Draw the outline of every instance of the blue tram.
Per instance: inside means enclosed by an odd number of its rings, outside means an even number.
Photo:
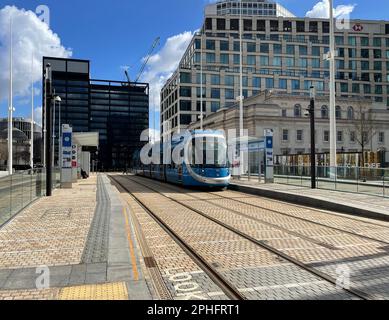
[[[197,131],[189,131],[176,140],[172,140],[168,146],[163,144],[160,145],[160,162],[156,164],[152,162],[146,165],[141,162],[139,153],[135,162],[135,170],[137,175],[145,176],[151,178],[188,187],[200,187],[223,188],[228,186],[231,178],[227,157],[227,144],[223,133],[219,131],[208,130],[204,131],[195,130]],[[174,160],[175,150],[179,150],[179,154],[182,160],[177,164]],[[164,163],[164,153],[169,152],[173,159]]]

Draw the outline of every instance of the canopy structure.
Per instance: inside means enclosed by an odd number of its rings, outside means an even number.
[[[88,132],[86,133],[73,133],[73,143],[83,147],[94,147],[98,148],[99,146],[99,133],[97,132]]]

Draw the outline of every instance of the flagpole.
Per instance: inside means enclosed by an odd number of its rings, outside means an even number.
[[[9,75],[9,99],[8,120],[8,171],[9,175],[12,175],[13,171],[13,115],[13,42],[12,15],[10,18],[10,47],[9,54],[10,58]]]
[[[33,159],[34,151],[34,104],[34,80],[33,75],[34,63],[33,54],[32,52],[31,63],[31,128],[30,147],[30,165],[32,170],[34,167]]]

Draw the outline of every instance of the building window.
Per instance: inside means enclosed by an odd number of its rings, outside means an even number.
[[[325,33],[329,33],[330,31],[330,26],[329,22],[323,22],[322,25],[322,32]]]
[[[288,141],[289,139],[289,130],[285,129],[283,129],[282,134],[282,141]]]
[[[296,21],[296,26],[297,32],[305,32],[305,21]]]
[[[290,55],[294,55],[295,53],[295,46],[293,45],[287,45],[286,48],[286,54]]]
[[[225,98],[228,99],[235,99],[234,94],[234,90],[232,89],[225,89]]]
[[[238,54],[234,54],[233,57],[233,63],[237,65],[241,64],[240,63],[240,55]]]
[[[321,107],[321,118],[324,119],[328,119],[329,116],[328,111],[328,107],[325,105]]]
[[[271,20],[270,23],[270,30],[271,32],[275,32],[279,31],[279,24],[278,20]]]
[[[256,52],[256,45],[257,44],[251,42],[247,43],[247,52]]]
[[[196,88],[196,94],[197,98],[200,98],[201,94],[201,88]],[[203,87],[202,90],[202,97],[205,98],[206,96],[206,88]]]
[[[269,44],[263,43],[261,43],[260,46],[260,52],[263,53],[269,53]]]
[[[211,84],[214,85],[220,85],[220,75],[218,75],[212,74],[211,77]]]
[[[313,58],[312,61],[312,68],[320,68],[320,59]]]
[[[297,130],[297,134],[296,137],[297,141],[301,142],[302,140],[303,142],[303,130]]]
[[[266,30],[266,25],[265,20],[257,20],[257,31],[265,32]]]
[[[211,111],[213,112],[217,112],[220,108],[220,102],[216,101],[212,101],[211,104]]]
[[[327,130],[324,131],[323,140],[325,142],[329,142],[330,138],[330,132]]]
[[[211,91],[211,98],[214,99],[220,99],[220,89],[212,88]]]
[[[238,42],[234,42],[233,45],[233,50],[236,52],[240,52],[240,43]]]
[[[307,55],[307,47],[305,46],[299,46],[299,54],[300,56],[305,55]]]
[[[378,142],[381,144],[384,144],[385,142],[385,133],[383,132],[379,132],[378,138]]]
[[[354,36],[349,36],[348,39],[348,44],[351,46],[356,46],[356,37]]]
[[[214,51],[215,49],[215,41],[213,40],[206,40],[206,48],[207,50],[211,50]]]
[[[292,89],[295,90],[300,90],[300,80],[292,80]]]
[[[287,89],[287,80],[285,79],[280,79],[279,82],[279,88],[282,89]]]
[[[350,134],[350,141],[351,143],[355,143],[356,139],[356,135],[355,131],[351,131]]]
[[[247,65],[256,65],[256,56],[254,55],[248,55],[247,58]]]
[[[227,41],[220,41],[220,50],[223,51],[229,51],[229,42]]]
[[[196,76],[196,82],[197,84],[201,84],[201,73],[197,73]],[[206,84],[206,75],[204,72],[202,75],[202,83],[205,84]]]
[[[272,78],[266,78],[266,89],[270,89],[274,88],[274,79]]]
[[[245,18],[244,23],[244,31],[252,31],[252,20],[246,20]]]
[[[382,42],[381,38],[374,38],[373,41],[373,46],[377,47],[381,47],[382,46]]]
[[[336,106],[336,119],[342,119],[342,110],[340,106]]]
[[[286,32],[291,32],[292,30],[292,22],[290,21],[284,21],[283,24],[283,31]]]
[[[343,142],[343,131],[338,131],[337,134],[337,142]]]
[[[180,87],[180,96],[183,97],[191,97],[191,87]]]
[[[261,88],[261,78],[257,77],[253,77],[252,84],[253,87],[256,88]]]
[[[180,110],[183,111],[191,111],[192,107],[191,109],[191,101],[180,100]]]
[[[267,56],[260,56],[260,65],[263,66],[268,66],[269,64],[269,57]]]
[[[348,83],[342,83],[340,84],[341,88],[341,92],[343,93],[347,93],[349,92],[348,87]]]
[[[354,120],[355,116],[354,114],[354,110],[353,107],[349,106],[351,107],[348,107],[348,109],[347,116],[348,120]]]
[[[309,24],[309,32],[313,33],[317,33],[318,31],[318,22],[314,21],[310,21]]]
[[[301,105],[298,104],[294,106],[294,117],[299,118],[303,117],[302,116],[302,112]]]
[[[208,30],[212,30],[212,18],[206,18],[205,25],[205,29]]]
[[[223,64],[229,64],[229,54],[222,54],[224,53],[220,54],[220,63]]]
[[[381,59],[382,57],[382,50],[378,49],[374,49],[373,54],[374,52],[374,58],[377,59]]]
[[[209,63],[215,63],[216,61],[216,57],[214,53],[207,53],[206,56],[206,62]]]
[[[273,57],[273,66],[280,67],[281,67],[281,61],[282,61],[281,57]]]
[[[273,53],[276,54],[282,54],[282,45],[278,44],[274,44],[273,47]]]
[[[226,75],[225,78],[225,85],[228,86],[234,86],[234,76],[230,75]]]
[[[190,113],[189,115],[187,114],[181,114],[180,117],[180,124],[183,125],[188,125],[192,122]]]
[[[320,58],[320,47],[312,47],[312,56],[319,56]]]
[[[217,30],[226,30],[226,20],[224,19],[217,19]]]
[[[234,30],[238,31],[239,29],[239,19],[231,19],[230,22],[230,30]]]
[[[294,58],[288,58],[290,57],[286,58],[285,57],[285,62],[287,67],[294,67]]]
[[[282,109],[282,117],[286,118],[287,116],[287,110],[286,109]]]
[[[180,75],[180,82],[183,83],[191,83],[191,73],[186,73],[182,72]]]

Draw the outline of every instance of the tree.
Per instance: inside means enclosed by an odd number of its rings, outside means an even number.
[[[350,130],[350,135],[354,135],[355,141],[360,145],[362,154],[361,162],[361,166],[364,167],[365,165],[365,153],[366,147],[372,142],[373,138],[376,134],[375,125],[375,117],[368,105],[363,103],[362,101],[358,101],[356,109],[352,113],[352,118],[349,112],[349,120],[352,120],[352,130]]]

